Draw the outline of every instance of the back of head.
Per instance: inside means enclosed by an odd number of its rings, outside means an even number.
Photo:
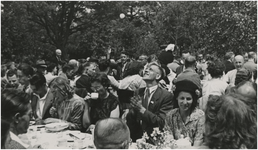
[[[223,63],[219,61],[214,61],[210,62],[207,69],[210,74],[212,78],[217,78],[222,76],[225,69],[225,67],[224,63]]]
[[[235,81],[235,85],[238,85],[240,82],[245,81],[249,81],[252,77],[252,72],[251,72],[248,70],[244,68],[239,68],[237,71]]]
[[[147,60],[148,63],[155,62],[153,61],[159,62],[158,57],[154,54],[153,54],[149,56]]]
[[[124,74],[124,77],[131,75],[134,75],[139,74],[140,70],[144,68],[143,64],[141,62],[135,61],[131,61],[133,62],[129,62],[129,65],[128,63],[127,68]]]
[[[55,88],[59,89],[64,96],[68,96],[69,99],[73,97],[74,91],[74,89],[70,86],[69,82],[70,81],[62,77],[57,77],[53,79],[49,84],[49,86],[51,89],[55,89]]]
[[[33,68],[29,65],[25,63],[20,64],[17,68],[17,69],[21,71],[22,71],[24,75],[28,76],[32,76],[34,73],[34,72]]]
[[[194,56],[190,55],[191,56],[186,57],[185,62],[185,67],[187,68],[191,67],[195,67],[196,65],[196,58]]]
[[[22,91],[14,89],[10,89],[6,88],[8,89],[3,90],[1,94],[1,110],[2,114],[1,115],[2,119],[6,120],[10,122],[12,122],[12,117],[18,113],[21,115],[24,115],[28,110],[30,103],[30,98],[29,94],[26,93]]]
[[[79,62],[77,60],[73,59],[72,59],[70,60],[69,60],[68,64],[74,67],[74,68],[79,66]]]
[[[257,84],[250,81],[243,81],[241,82],[235,86],[235,92],[242,95],[242,96],[247,97],[251,99],[256,99],[257,97]]]
[[[105,59],[101,59],[99,62],[99,70],[102,72],[107,70],[110,66],[110,61]]]
[[[225,59],[227,60],[231,58],[234,54],[233,52],[227,52],[225,55]]]
[[[91,76],[90,81],[90,83],[97,82],[101,84],[105,87],[109,87],[110,85],[110,80],[109,80],[107,75],[103,73],[95,73]]]
[[[96,124],[94,132],[94,143],[97,149],[128,149],[130,141],[130,133],[129,129],[126,124],[121,119],[115,118],[109,118],[98,121]]]
[[[70,64],[65,64],[62,69],[65,74],[67,71],[70,71],[74,69],[74,68],[75,67]]]
[[[210,98],[207,104],[206,117],[206,142],[210,148],[227,149],[237,149],[245,147],[248,148],[255,148],[257,144],[256,145],[257,139],[256,135],[257,131],[256,126],[256,119],[251,110],[249,106],[248,106],[235,94],[231,94],[229,95],[224,95],[220,97],[211,99]]]
[[[37,73],[35,74],[31,77],[29,81],[31,82],[29,83],[37,88],[37,89],[45,85],[46,85],[46,80],[45,76],[41,73]]]
[[[47,67],[47,72],[52,72],[56,66],[56,64],[52,63],[50,63]]]
[[[252,51],[248,53],[248,59],[256,59],[257,56],[255,52]]]

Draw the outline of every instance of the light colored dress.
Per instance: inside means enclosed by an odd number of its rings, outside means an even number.
[[[173,135],[174,139],[178,140],[182,134],[185,137],[189,137],[191,141],[192,145],[196,142],[203,142],[203,135],[205,128],[204,129],[205,119],[205,115],[203,111],[199,109],[196,108],[189,117],[188,116],[185,123],[184,123],[179,112],[179,108],[176,108],[168,112],[165,120],[165,124],[164,129],[165,131],[169,131],[170,134]]]

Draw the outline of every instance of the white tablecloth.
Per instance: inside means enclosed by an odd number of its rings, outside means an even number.
[[[79,131],[68,130],[64,130],[59,132],[53,132],[47,131],[44,127],[40,128],[36,128],[41,126],[34,125],[29,127],[28,132],[25,134],[19,135],[20,139],[26,144],[30,145],[31,146],[29,147],[34,149],[38,147],[40,148],[47,149],[95,149],[94,143],[93,142],[93,138],[91,134],[83,133]],[[129,148],[132,149],[137,149],[136,143],[132,143]],[[77,138],[70,136],[71,134],[77,137]]]
[[[94,148],[93,138],[91,134],[83,133],[79,131],[65,130],[58,132],[51,132],[44,129],[46,128],[37,128],[37,126],[30,126],[27,133],[25,134],[19,135],[20,139],[26,144],[29,144],[31,148],[37,148],[37,146],[39,146],[44,149],[75,149],[88,148],[86,149]],[[78,138],[71,136],[69,135],[73,135],[77,137]]]

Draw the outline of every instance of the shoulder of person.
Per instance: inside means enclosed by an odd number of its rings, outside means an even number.
[[[190,118],[192,119],[190,120],[197,120],[201,118],[205,117],[205,113],[200,109],[198,109],[196,108],[192,113]]]
[[[178,113],[179,113],[179,109],[177,108],[175,108],[171,110],[167,113],[167,116],[172,116]]]

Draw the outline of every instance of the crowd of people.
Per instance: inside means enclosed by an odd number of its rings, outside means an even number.
[[[128,148],[130,143],[142,138],[145,131],[149,136],[157,126],[161,131],[168,131],[175,140],[183,137],[189,139],[192,147],[199,148],[216,148],[220,149],[257,148],[257,56],[256,52],[249,52],[235,56],[234,52],[226,52],[224,60],[208,54],[191,54],[191,51],[183,51],[181,56],[174,56],[175,44],[169,44],[158,56],[153,54],[149,56],[143,54],[136,59],[131,58],[124,50],[117,60],[110,58],[110,53],[104,58],[71,59],[67,62],[62,60],[62,51],[57,48],[55,58],[47,60],[36,60],[33,64],[11,60],[6,64],[2,64],[1,69],[1,127],[2,148],[14,149],[29,148],[19,139],[18,134],[26,133],[31,120],[38,125],[57,122],[65,122],[69,124],[69,129],[94,134],[94,143],[97,148],[114,148],[119,149]]]

